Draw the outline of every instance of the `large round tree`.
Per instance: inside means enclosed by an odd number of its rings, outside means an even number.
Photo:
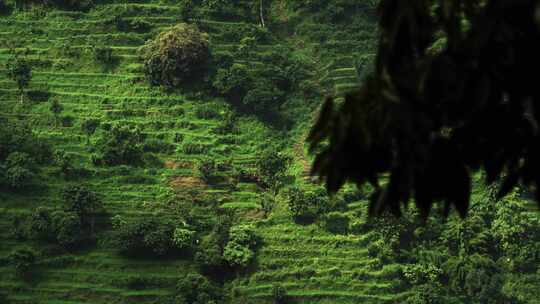
[[[144,62],[144,71],[148,80],[153,85],[162,85],[169,88],[178,86],[194,79],[203,74],[206,69],[210,54],[208,35],[200,31],[196,26],[182,23],[169,30],[161,33],[153,40],[148,41],[142,48],[141,56]]]

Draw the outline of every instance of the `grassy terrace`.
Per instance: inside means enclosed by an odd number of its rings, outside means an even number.
[[[36,103],[25,116],[35,122],[37,134],[74,156],[78,164],[92,168],[95,172],[92,176],[76,182],[83,182],[102,194],[108,213],[140,218],[153,212],[147,206],[172,188],[176,191],[194,191],[224,198],[221,208],[240,210],[259,210],[258,195],[260,191],[256,184],[240,183],[233,191],[217,183],[184,189],[170,182],[183,177],[197,177],[195,162],[206,154],[248,167],[252,166],[262,143],[272,137],[272,130],[254,118],[246,117],[239,118],[234,144],[224,140],[225,136],[212,132],[221,119],[198,119],[195,112],[201,107],[211,107],[228,111],[227,105],[221,100],[198,100],[194,97],[165,93],[144,83],[138,59],[138,48],[155,33],[179,22],[179,9],[173,5],[162,5],[155,1],[104,4],[87,14],[58,11],[53,11],[43,18],[35,18],[28,14],[21,13],[0,20],[0,40],[16,37],[21,38],[14,42],[19,48],[28,48],[29,57],[40,64],[34,71],[30,90],[45,89],[64,106],[62,115],[73,116],[73,125],[66,127],[54,126],[48,103]],[[392,265],[387,265],[381,270],[372,270],[373,259],[367,256],[364,237],[332,235],[315,225],[299,226],[291,221],[285,206],[280,206],[270,219],[256,223],[265,244],[258,252],[255,269],[230,283],[240,294],[244,303],[270,303],[271,284],[282,283],[297,303],[378,303],[391,302],[400,297],[388,291],[393,277]],[[142,260],[122,258],[108,243],[99,243],[96,249],[40,260],[40,276],[35,283],[21,283],[8,268],[0,268],[0,288],[9,292],[16,304],[151,303],[170,293],[178,277],[194,266],[183,260]],[[174,144],[175,153],[159,156],[164,165],[160,167],[123,169],[95,167],[91,164],[90,151],[80,127],[82,120],[90,117],[139,126],[148,136],[172,141],[176,134],[183,134],[184,141]],[[28,213],[39,204],[53,206],[59,203],[56,195],[67,182],[48,167],[42,174],[49,189],[37,193],[0,194],[2,205],[0,209],[0,257],[23,244],[9,235],[10,220],[14,215]],[[340,94],[356,85],[359,79],[352,58],[344,57],[334,62],[321,64],[322,80],[335,93]],[[214,53],[233,49],[239,42],[227,40],[224,32],[228,27],[244,26],[244,22],[228,22],[221,20],[197,20],[210,34]],[[125,33],[107,25],[103,12],[124,12],[127,20],[134,18],[150,22],[152,33]],[[93,62],[88,51],[94,43],[110,45],[120,62],[108,72]],[[6,107],[14,109],[18,106],[18,97],[15,85],[0,72],[0,94]],[[151,277],[156,283],[151,289],[133,290],[127,286],[127,279],[137,276]],[[183,146],[191,141],[208,146],[208,153],[184,154]],[[10,58],[8,49],[3,47],[0,51],[0,68]],[[2,111],[0,116],[15,117],[20,114],[14,111]],[[262,54],[268,46],[260,45],[256,50]],[[144,177],[143,182],[133,182],[133,177]],[[252,65],[261,63],[237,60],[242,63]],[[72,46],[66,50],[64,43]],[[225,177],[230,173],[220,172]]]

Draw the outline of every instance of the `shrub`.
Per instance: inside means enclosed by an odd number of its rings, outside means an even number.
[[[72,212],[67,212],[59,210],[52,213],[51,217],[56,240],[57,243],[67,249],[72,249],[77,247],[82,244],[85,239],[85,235],[83,231],[79,217],[76,213]]]
[[[257,244],[257,239],[252,227],[244,225],[231,227],[229,234],[229,240],[224,249],[223,256],[224,260],[234,267],[247,267],[254,257],[254,251],[253,251]]]
[[[60,171],[64,176],[68,176],[73,170],[74,168],[72,162],[72,158],[70,154],[68,154],[63,150],[56,150],[54,153],[54,164],[58,167]]]
[[[349,217],[339,212],[333,212],[326,214],[323,218],[323,227],[328,231],[332,233],[340,234],[344,234],[348,233],[349,229],[349,224],[350,220]]]
[[[259,197],[261,208],[265,214],[265,216],[268,216],[273,210],[276,205],[276,201],[275,198],[270,195],[264,194]]]
[[[113,17],[112,22],[116,27],[119,31],[130,32],[144,33],[150,31],[152,28],[152,24],[144,19],[138,18],[128,20],[119,15]]]
[[[91,119],[86,119],[82,122],[81,126],[81,130],[87,135],[87,143],[89,143],[90,139],[90,138],[95,132],[101,123],[99,119],[95,119],[89,118]]]
[[[242,101],[243,104],[256,113],[262,114],[266,114],[271,113],[277,110],[280,105],[285,101],[285,93],[274,86],[270,84],[266,83],[257,83],[253,89],[249,90],[243,98]]]
[[[56,97],[55,98],[51,100],[49,108],[50,111],[53,115],[55,119],[56,124],[58,124],[59,120],[58,117],[63,110],[63,107]]]
[[[219,288],[208,280],[207,278],[199,274],[189,274],[178,281],[175,294],[176,294],[177,303],[186,304],[203,304],[220,303],[221,297],[221,292]]]
[[[76,119],[72,116],[62,116],[60,119],[61,126],[64,127],[72,127],[74,124],[74,120]]]
[[[3,165],[3,173],[4,174],[0,173],[0,182],[14,189],[18,189],[23,188],[29,185],[32,181],[38,170],[35,161],[27,153],[21,152],[12,152],[6,159]]]
[[[25,90],[29,85],[32,78],[32,67],[29,61],[18,57],[16,57],[13,59],[8,61],[6,68],[8,77],[15,81],[17,85],[20,96],[21,104],[24,100],[24,96]]]
[[[176,248],[181,249],[191,249],[191,248],[193,244],[195,235],[195,231],[190,230],[185,228],[176,228],[173,233],[173,243]]]
[[[254,257],[254,252],[247,247],[234,242],[229,242],[224,249],[223,256],[224,260],[228,262],[230,266],[237,267],[247,267]]]
[[[286,171],[290,162],[291,162],[291,157],[287,155],[282,153],[276,149],[271,148],[264,151],[257,160],[256,165],[258,173],[264,183],[269,187],[273,189],[278,189],[282,186],[283,182],[286,177]]]
[[[145,137],[139,128],[130,128],[126,126],[121,126],[114,124],[111,128],[100,140],[97,144],[98,152],[99,153],[96,159],[97,163],[111,166],[118,165],[140,164],[142,161],[143,151],[142,147]]]
[[[44,4],[49,5],[65,9],[74,10],[81,10],[86,11],[93,7],[95,5],[94,4],[93,0],[48,0],[50,1],[39,0]]]
[[[101,64],[108,65],[114,62],[115,58],[113,54],[113,50],[111,47],[107,46],[94,46],[92,49],[93,58],[96,62]]]
[[[205,270],[211,273],[218,269],[223,267],[225,262],[222,255],[222,250],[221,246],[220,241],[216,234],[212,233],[201,240],[198,250],[195,256],[196,262]]]
[[[16,275],[20,277],[26,278],[31,275],[35,267],[36,259],[36,255],[34,251],[30,249],[25,248],[15,250],[10,254],[8,258],[10,262],[13,266],[15,270]]]
[[[27,221],[28,233],[31,238],[34,238],[47,240],[55,238],[53,226],[53,220],[50,213],[48,209],[42,207],[38,207],[29,217]]]
[[[225,96],[229,101],[236,102],[241,102],[247,93],[253,86],[253,79],[247,66],[240,64],[233,64],[231,67],[218,69],[213,84],[219,94]]]
[[[294,220],[298,222],[310,222],[315,220],[319,212],[319,208],[311,198],[308,194],[297,187],[292,187],[287,190],[286,194],[288,201],[288,206]]]
[[[206,181],[208,181],[215,174],[217,167],[216,168],[216,163],[213,158],[207,157],[198,162],[197,167],[198,170],[202,178]]]
[[[141,56],[144,62],[144,71],[147,78],[152,85],[162,85],[168,87],[176,87],[190,80],[192,80],[206,70],[206,66],[210,56],[208,35],[201,32],[195,26],[182,23],[177,25],[170,30],[159,34],[155,39],[148,42],[141,50]]]
[[[131,255],[141,254],[146,255],[150,254],[160,256],[169,253],[175,246],[173,239],[175,228],[173,224],[167,220],[152,217],[150,218],[145,218],[135,221],[122,224],[116,232],[116,243],[121,253]]]

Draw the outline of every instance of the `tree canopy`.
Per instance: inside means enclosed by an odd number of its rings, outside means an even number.
[[[369,181],[375,189],[370,206],[371,214],[379,214],[388,209],[398,215],[412,198],[423,216],[427,216],[435,202],[443,202],[446,215],[453,205],[462,216],[466,216],[470,201],[472,172],[484,169],[487,183],[493,183],[503,178],[499,194],[503,196],[520,183],[529,187],[540,202],[540,93],[534,76],[540,65],[540,27],[539,0],[498,0],[476,1],[454,0],[418,0],[414,1],[382,0],[379,7],[380,38],[374,71],[367,77],[359,90],[346,94],[344,103],[337,105],[331,97],[327,99],[309,137],[312,151],[317,154],[312,171],[324,179],[330,192],[337,192],[347,180],[361,185]],[[380,177],[388,173],[388,183],[380,186]]]

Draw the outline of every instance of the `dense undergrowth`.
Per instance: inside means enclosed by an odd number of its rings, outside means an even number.
[[[1,71],[0,86],[0,303],[416,303],[538,303],[540,246],[538,217],[528,208],[526,194],[519,192],[490,210],[491,190],[476,187],[473,210],[467,220],[431,218],[425,227],[417,220],[413,211],[402,219],[367,220],[365,204],[370,190],[350,187],[332,199],[308,176],[310,159],[304,152],[303,137],[324,94],[339,95],[356,87],[373,63],[376,40],[374,1],[149,1],[0,1],[0,61]]]

